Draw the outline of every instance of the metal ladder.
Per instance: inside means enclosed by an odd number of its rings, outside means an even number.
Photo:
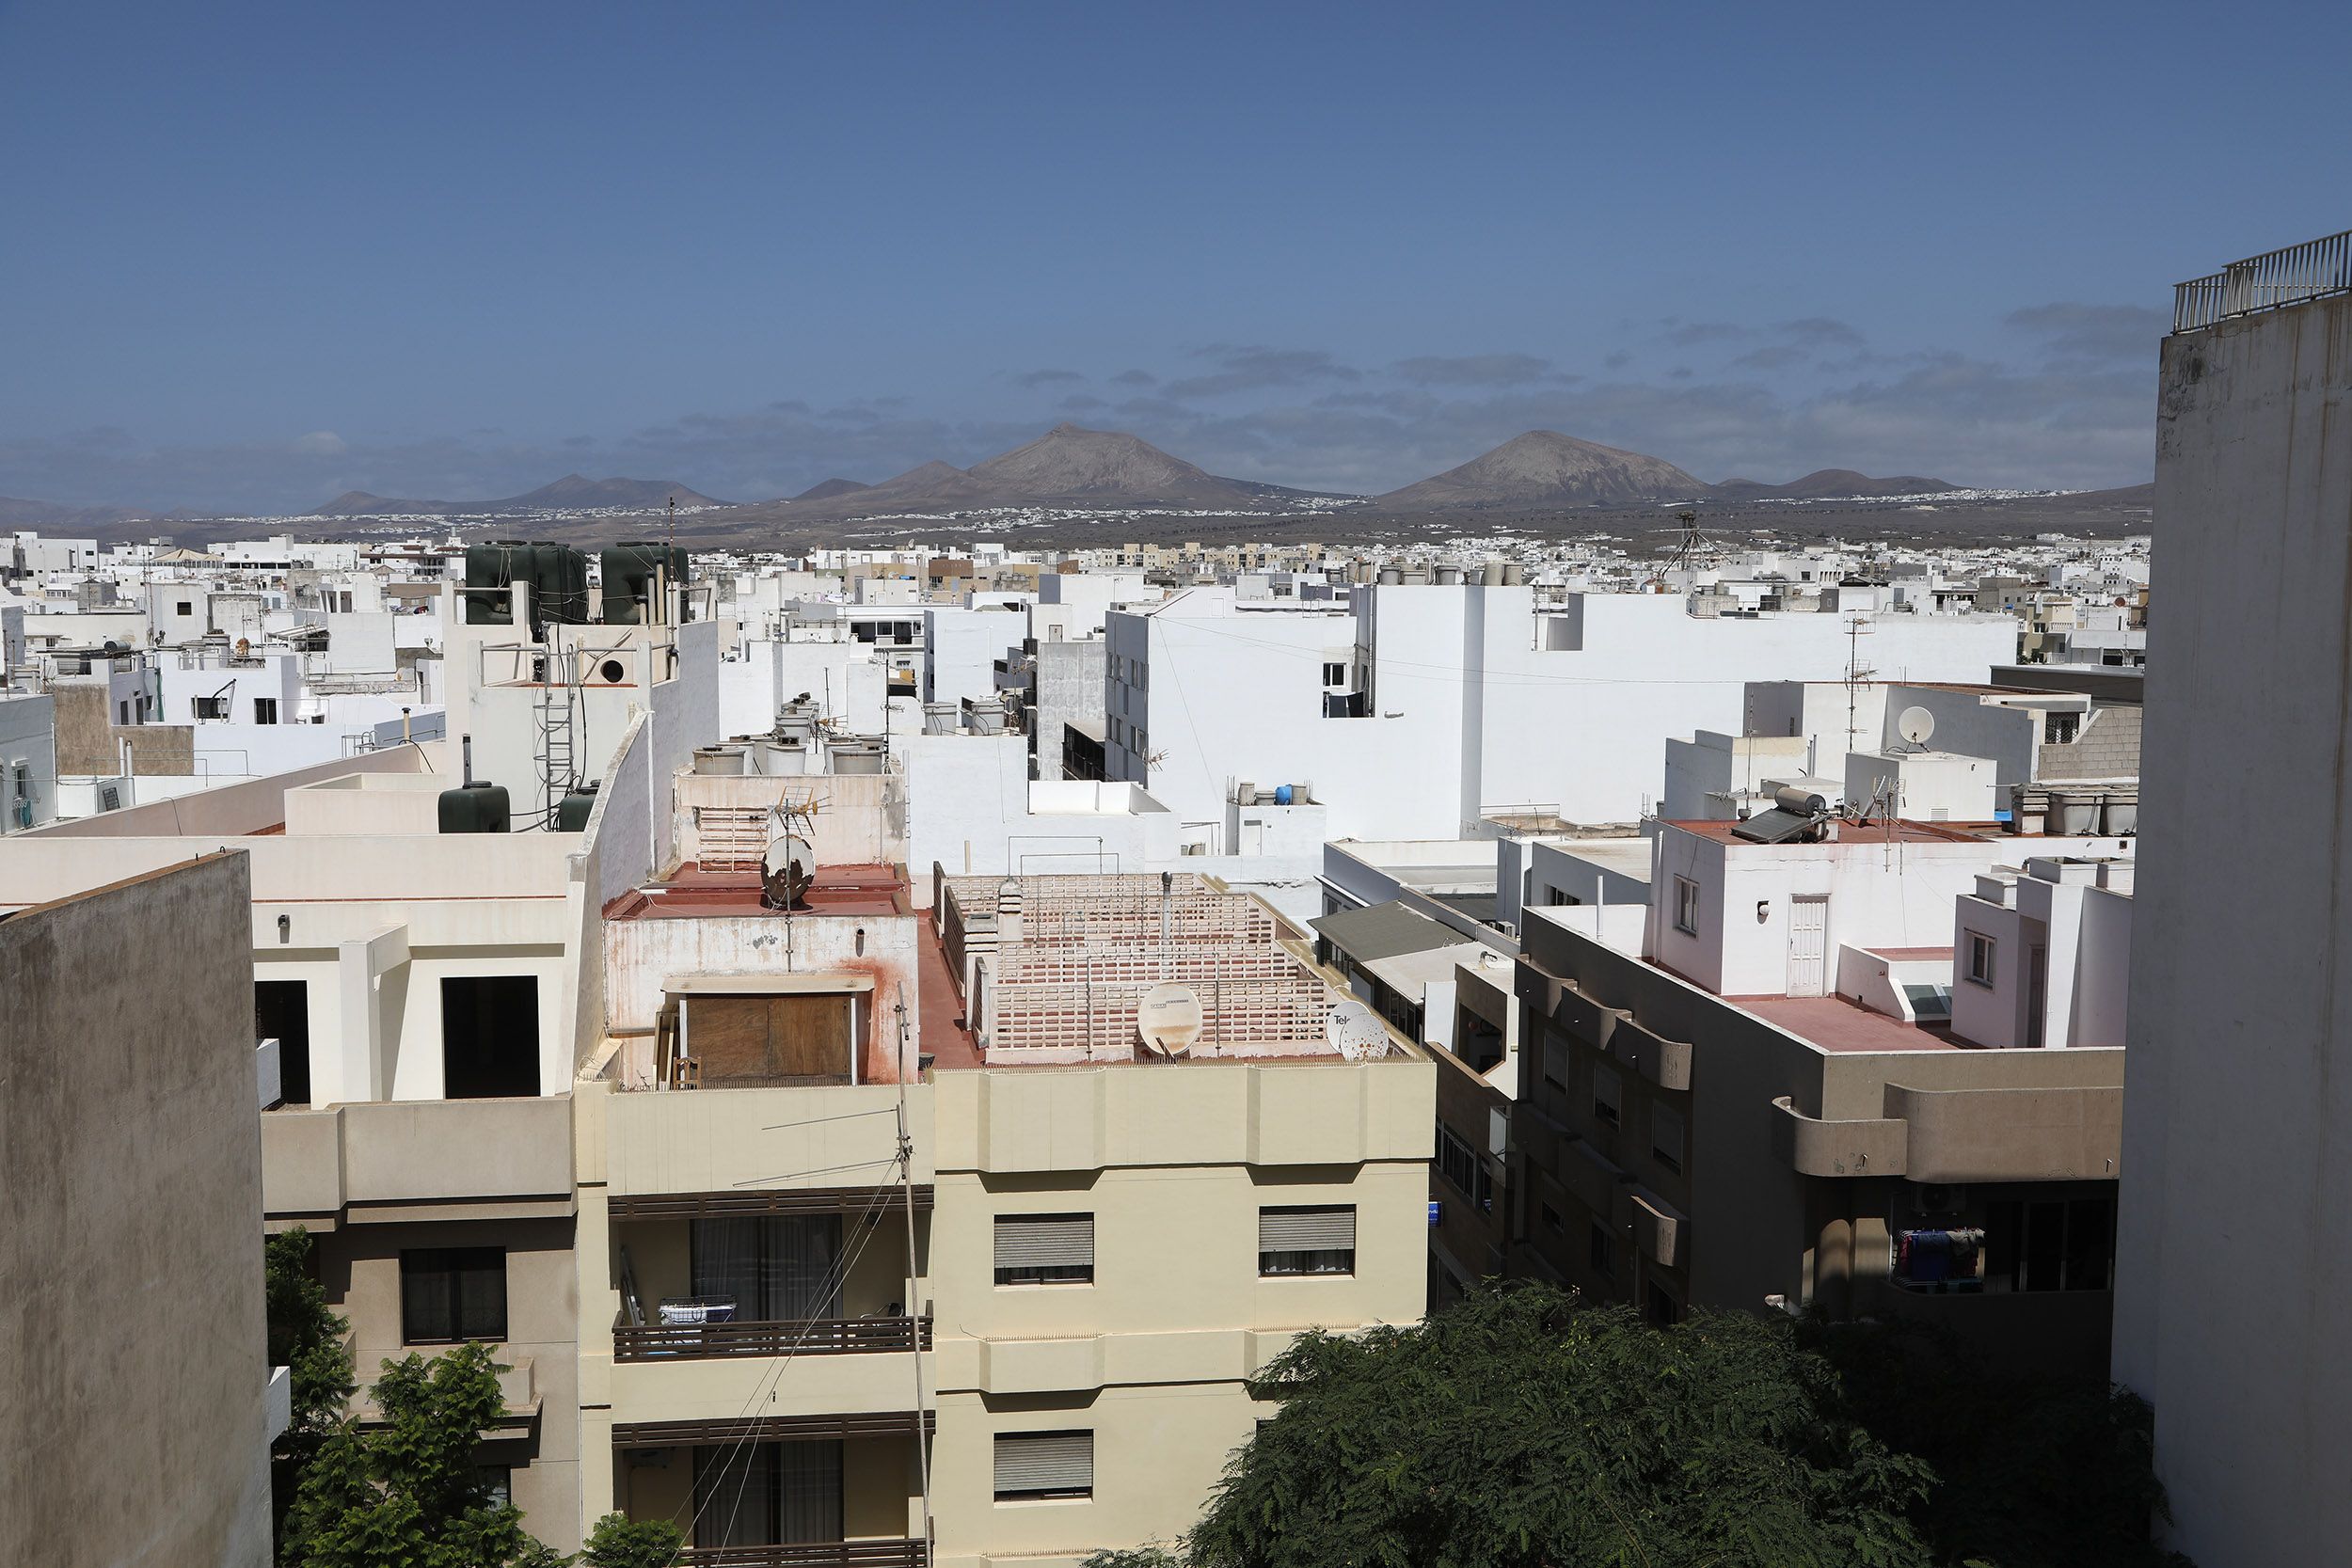
[[[546,826],[552,827],[560,800],[578,786],[579,775],[575,759],[575,736],[578,699],[575,656],[564,649],[555,626],[548,627],[547,654],[534,710],[538,730],[537,756],[541,786],[541,805]]]

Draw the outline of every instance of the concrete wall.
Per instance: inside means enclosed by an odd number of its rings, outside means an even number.
[[[2352,868],[2344,761],[2352,747],[2352,300],[2338,296],[2165,340],[2159,394],[2153,599],[2160,605],[2147,698],[2141,826],[2152,849],[2137,888],[2129,1039],[2135,1066],[2127,1110],[2114,1374],[2154,1404],[2157,1466],[2176,1521],[2171,1543],[2208,1568],[2333,1560],[2352,1534],[2352,1496],[2340,1478],[2352,1399],[2352,1255],[2336,1243],[2333,1220],[2352,1208],[2352,927],[2340,906]],[[2210,810],[2259,777],[2263,807],[2231,822],[2226,872],[2216,870]]]
[[[0,1510],[0,1560],[75,1568],[170,1568],[198,1563],[260,1568],[270,1557],[259,1151],[246,860],[223,854],[0,921],[0,973],[9,976],[6,1027],[0,1027],[0,1185],[11,1208],[0,1243],[0,1462],[9,1502]]]

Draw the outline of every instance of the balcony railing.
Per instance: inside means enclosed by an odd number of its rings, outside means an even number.
[[[930,1560],[925,1542],[915,1539],[877,1539],[842,1542],[686,1548],[676,1559],[686,1568],[927,1568]]]
[[[2352,231],[2346,231],[2234,262],[2221,272],[2176,285],[2175,333],[2209,327],[2223,320],[2352,291]]]
[[[807,1354],[901,1353],[932,1348],[930,1317],[889,1316],[859,1319],[713,1323],[691,1325],[626,1325],[614,1329],[614,1361],[634,1362],[670,1358],[702,1358]]]

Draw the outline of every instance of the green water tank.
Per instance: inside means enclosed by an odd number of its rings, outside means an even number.
[[[686,548],[654,541],[626,541],[604,547],[600,555],[602,619],[608,625],[638,624],[646,619],[645,607],[653,599],[656,574],[666,573],[670,583],[682,583],[689,578],[689,557]]]
[[[467,546],[465,560],[465,586],[466,622],[475,625],[512,625],[512,602],[506,592],[516,581],[532,583],[535,567],[535,546],[527,542],[512,540],[481,541]]]
[[[439,833],[503,833],[511,831],[511,816],[508,791],[503,787],[485,782],[474,782],[440,792],[437,804],[437,825]]]
[[[590,619],[585,555],[578,547],[559,543],[543,541],[532,544],[531,578],[536,619],[545,624],[581,625]]]
[[[559,801],[556,817],[556,831],[563,832],[583,832],[598,797],[600,781],[591,781],[580,789],[565,794]]]

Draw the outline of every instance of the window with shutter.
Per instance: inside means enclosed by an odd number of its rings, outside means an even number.
[[[1261,1275],[1351,1275],[1355,1272],[1356,1212],[1354,1206],[1288,1206],[1261,1208],[1259,1228],[1259,1269]]]
[[[998,1433],[993,1448],[993,1496],[997,1501],[1090,1497],[1093,1487],[1093,1431]]]
[[[1094,1216],[1090,1213],[1074,1214],[1001,1215],[994,1220],[994,1279],[997,1285],[1091,1284],[1094,1277]]]

